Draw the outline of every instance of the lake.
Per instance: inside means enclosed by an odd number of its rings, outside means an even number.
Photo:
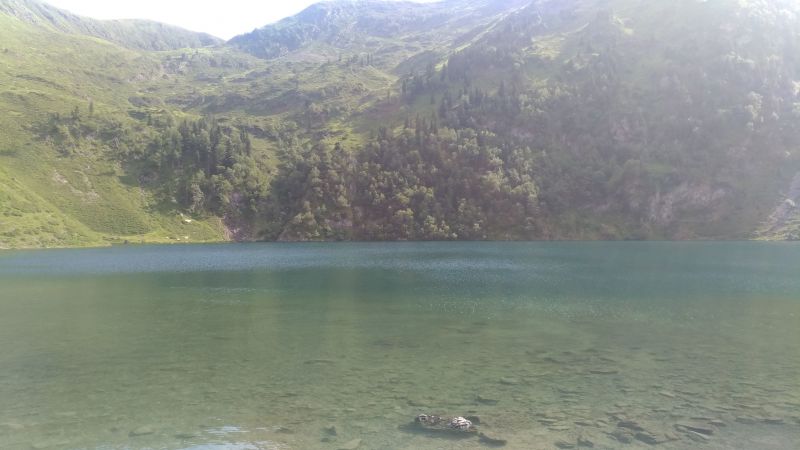
[[[587,242],[581,243],[334,243],[116,247],[105,249],[0,252],[0,448],[183,449],[479,449],[502,446],[509,449],[593,448],[793,448],[800,439],[800,245],[791,243],[721,242]],[[489,440],[472,433],[443,433],[409,426],[420,413],[471,417]]]

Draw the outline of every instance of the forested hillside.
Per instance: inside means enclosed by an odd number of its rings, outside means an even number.
[[[800,175],[800,9],[794,1],[604,0],[451,0],[428,4],[396,2],[333,2],[316,5],[298,15],[221,43],[209,37],[155,25],[136,25],[138,33],[128,33],[117,23],[94,21],[59,12],[34,20],[27,12],[54,9],[31,0],[0,0],[0,206],[0,246],[92,245],[128,241],[409,239],[604,239],[793,238],[800,232],[797,180]],[[159,38],[142,38],[153,30]]]

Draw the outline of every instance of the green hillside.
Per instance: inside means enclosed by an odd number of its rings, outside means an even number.
[[[209,37],[155,24],[91,21],[30,0],[0,0],[0,247],[101,245],[116,242],[192,242],[228,239],[499,239],[786,238],[796,236],[798,191],[792,182],[800,171],[800,104],[798,100],[800,9],[793,2],[585,0],[551,1],[448,0],[440,3],[334,2],[315,5],[298,15],[221,44]]]
[[[99,244],[127,240],[167,241],[189,235],[191,240],[216,240],[222,237],[218,219],[184,225],[177,210],[159,211],[157,201],[150,192],[141,190],[122,166],[115,144],[119,139],[111,133],[134,134],[139,131],[128,99],[136,95],[137,89],[131,81],[159,76],[159,64],[157,59],[89,37],[58,33],[21,22],[11,17],[0,15],[0,85],[1,135],[0,144],[0,245],[4,247],[26,247]],[[82,118],[80,129],[71,130],[63,125],[54,130],[49,127],[53,116],[71,117],[74,110]]]

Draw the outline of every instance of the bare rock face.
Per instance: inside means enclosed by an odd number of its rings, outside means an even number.
[[[762,237],[770,238],[776,236],[785,235],[790,240],[796,240],[792,237],[799,238],[786,229],[790,222],[800,216],[800,209],[797,204],[800,204],[800,173],[797,173],[794,178],[787,192],[783,197],[767,220],[763,228],[757,233]]]
[[[685,209],[711,208],[724,197],[729,193],[725,189],[707,184],[697,184],[683,183],[671,191],[666,193],[660,193],[650,199],[649,206],[649,217],[652,222],[658,225],[663,226],[670,224],[675,218],[678,212]]]

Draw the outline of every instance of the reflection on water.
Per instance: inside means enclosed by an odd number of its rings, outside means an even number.
[[[476,449],[504,445],[510,449],[563,448],[791,448],[800,436],[800,246],[789,244],[731,243],[622,243],[434,244],[293,244],[154,247],[0,253],[0,448],[335,449]],[[475,434],[439,433],[407,426],[418,413],[478,416],[484,440]]]

